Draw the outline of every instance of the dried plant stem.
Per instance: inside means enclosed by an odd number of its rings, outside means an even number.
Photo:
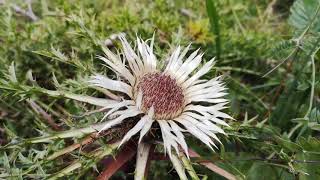
[[[184,154],[181,154],[180,157],[182,161],[182,162],[190,176],[193,180],[200,180],[200,179],[196,173],[189,159],[188,160]]]
[[[92,133],[97,132],[102,129],[105,125],[110,123],[113,121],[108,121],[101,123],[92,125],[88,127],[84,128],[68,130],[68,131],[61,132],[51,135],[43,137],[39,137],[33,138],[26,140],[27,143],[32,143],[32,144],[36,143],[40,143],[47,142],[51,140],[58,139],[60,138],[61,139],[74,137],[78,137],[86,135]]]
[[[236,177],[232,174],[221,168],[211,162],[206,161],[200,162],[198,163],[206,167],[212,171],[224,177],[229,180],[236,180]],[[200,157],[200,155],[196,153],[196,152],[191,149],[188,149],[190,157]]]
[[[65,168],[48,178],[50,180],[56,179],[60,177],[64,177],[67,173],[68,174],[73,171],[84,166],[84,163],[81,162],[81,160],[77,160]],[[98,160],[99,160],[106,156],[111,154],[115,148],[119,145],[119,142],[117,142],[113,144],[110,144],[108,148],[102,150],[96,151],[89,156],[95,159]]]
[[[176,154],[174,153],[173,152],[170,158],[173,165],[179,176],[181,180],[186,180],[188,179],[185,173],[185,168],[182,164],[180,160]]]
[[[310,94],[309,105],[308,109],[303,118],[298,118],[296,119],[301,119],[308,120],[310,114],[313,106],[314,93],[315,89],[316,79],[315,81],[316,75],[315,58],[316,53],[319,51],[320,47],[316,47],[312,52],[310,56],[312,69],[311,80],[311,90]],[[288,134],[289,139],[294,133],[294,132],[302,126],[303,126],[303,123],[300,122],[293,128],[291,130]],[[320,38],[319,37],[317,43],[318,44],[320,40]],[[318,9],[318,11],[320,7],[319,5]]]
[[[34,100],[28,99],[27,101],[28,103],[34,111],[38,114],[42,115],[42,116],[46,121],[51,128],[55,130],[61,130],[61,128],[55,123],[50,114],[49,114],[38,105]]]
[[[90,135],[85,138],[79,142],[71,145],[57,152],[56,152],[47,158],[47,160],[52,160],[60,156],[71,152],[80,147],[91,143],[98,137],[98,133],[94,133]]]
[[[32,0],[25,0],[25,2],[27,5],[27,10],[22,9],[21,7],[15,4],[10,4],[11,8],[17,13],[22,15],[26,17],[32,21],[37,21],[39,19],[34,13],[32,9]],[[6,3],[6,1],[4,0],[0,0],[0,5],[5,5]]]
[[[136,153],[136,146],[132,143],[127,143],[123,148],[120,153],[119,152],[115,158],[112,158],[112,161],[106,165],[106,167],[98,177],[97,180],[106,180],[110,178],[114,173],[118,171],[119,167],[120,168],[127,162],[131,159],[133,158],[133,157]]]
[[[320,47],[320,46],[316,48],[317,49],[313,51],[310,57],[311,61],[312,69],[311,81],[312,79],[311,86],[311,90],[310,95],[309,106],[307,111],[304,117],[305,118],[307,118],[307,115],[308,117],[312,109],[313,103],[314,93],[316,81],[315,83],[316,74],[315,59],[315,57],[317,52],[319,51]],[[317,43],[319,43],[320,39],[319,37]]]
[[[150,151],[151,147],[151,144],[146,144],[148,143],[141,142],[138,146],[137,158],[136,163],[135,180],[141,180],[145,179],[145,174],[149,156]]]

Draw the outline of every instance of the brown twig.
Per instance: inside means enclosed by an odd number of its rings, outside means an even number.
[[[131,129],[133,125],[121,124],[119,125],[114,127],[110,129],[103,131],[99,133],[97,132],[90,134],[83,139],[76,143],[74,143],[54,153],[48,157],[47,156],[47,160],[51,160],[63,155],[70,153],[75,150],[79,148],[81,148],[94,142],[99,138],[106,136],[108,136],[103,140],[107,143],[113,143],[119,141],[129,129]]]
[[[27,100],[28,103],[31,107],[36,113],[41,115],[46,121],[49,126],[53,128],[52,129],[56,130],[58,131],[62,129],[54,122],[54,121],[51,116],[52,115],[50,115],[37,104],[36,103],[36,102],[30,99]]]
[[[56,158],[60,156],[71,152],[74,151],[74,150],[91,143],[95,141],[95,139],[99,137],[98,133],[94,133],[90,135],[80,141],[81,142],[75,143],[53,154],[47,158],[47,160],[51,160]]]
[[[213,171],[229,180],[236,180],[236,177],[232,174],[223,169],[216,165],[211,162],[207,161],[203,161],[198,163],[204,166]],[[196,153],[196,152],[191,149],[188,149],[190,157],[200,157],[200,155]]]
[[[133,158],[133,157],[136,153],[136,145],[133,143],[129,142],[122,148],[121,152],[117,154],[117,155],[113,160],[112,156],[107,159],[107,163],[105,165],[106,168],[103,171],[97,178],[97,180],[107,180],[116,172],[126,163],[131,159]]]

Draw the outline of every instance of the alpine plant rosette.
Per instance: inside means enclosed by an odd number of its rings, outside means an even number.
[[[199,49],[195,51],[186,57],[190,44],[183,51],[179,46],[165,62],[167,62],[164,67],[160,67],[153,51],[154,37],[150,41],[150,45],[141,39],[137,38],[136,42],[137,46],[137,52],[133,49],[127,41],[124,36],[120,36],[122,47],[122,54],[114,54],[109,49],[104,49],[105,57],[99,56],[107,65],[117,76],[117,80],[111,79],[104,75],[97,74],[91,77],[89,83],[93,86],[116,92],[118,100],[110,100],[103,108],[108,110],[103,119],[112,119],[100,129],[100,132],[111,128],[114,126],[124,122],[129,118],[140,117],[136,124],[128,131],[121,141],[120,145],[124,143],[139,132],[139,144],[151,128],[153,123],[158,123],[160,128],[165,151],[172,159],[172,147],[179,155],[179,145],[188,157],[188,148],[185,140],[184,133],[190,133],[212,149],[216,146],[213,140],[220,142],[216,135],[218,133],[225,133],[219,126],[229,126],[223,119],[232,117],[221,111],[228,102],[223,96],[227,95],[226,89],[221,81],[221,77],[216,77],[209,80],[199,79],[210,71],[214,64],[214,59],[211,60],[201,65],[203,54],[199,54]]]

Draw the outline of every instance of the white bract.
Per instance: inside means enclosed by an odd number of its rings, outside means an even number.
[[[120,36],[122,47],[122,53],[116,54],[107,49],[104,49],[105,57],[99,56],[99,58],[105,62],[108,68],[114,72],[118,78],[117,80],[111,79],[106,76],[98,74],[92,76],[89,82],[91,85],[106,89],[120,96],[119,100],[111,100],[103,107],[110,109],[105,115],[104,119],[111,119],[100,131],[106,130],[116,125],[124,122],[129,118],[136,117],[140,117],[132,129],[127,132],[120,145],[126,142],[135,135],[139,133],[139,144],[149,131],[153,123],[158,123],[161,130],[162,137],[165,150],[173,161],[172,147],[179,155],[179,145],[188,157],[188,149],[184,134],[189,132],[213,150],[212,146],[216,147],[215,142],[220,142],[215,133],[225,133],[219,126],[229,126],[223,119],[232,117],[220,111],[225,108],[228,101],[222,97],[228,94],[224,92],[226,89],[221,81],[221,77],[216,77],[210,80],[200,79],[203,75],[209,72],[214,64],[214,59],[211,60],[201,65],[202,58],[203,54],[199,54],[199,50],[197,50],[186,57],[190,45],[183,50],[179,46],[168,59],[165,67],[159,67],[156,57],[153,52],[154,37],[150,41],[150,45],[137,37],[137,51],[134,50],[127,41],[124,36]]]

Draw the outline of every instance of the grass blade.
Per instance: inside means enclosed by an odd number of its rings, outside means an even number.
[[[207,12],[210,22],[211,26],[211,30],[212,32],[215,36],[215,40],[216,48],[217,58],[220,59],[221,51],[221,41],[220,32],[219,17],[215,4],[213,0],[206,0],[206,6]]]

